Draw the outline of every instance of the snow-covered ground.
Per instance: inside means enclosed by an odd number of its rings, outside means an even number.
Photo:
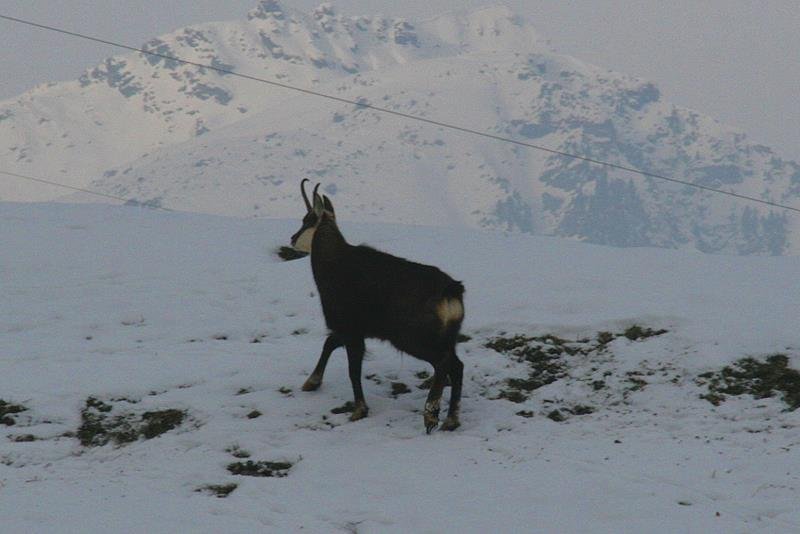
[[[418,388],[427,365],[378,342],[368,343],[364,385],[371,416],[354,424],[330,410],[352,398],[342,353],[335,352],[320,391],[305,394],[299,387],[316,362],[326,332],[307,259],[283,263],[273,253],[299,227],[299,221],[247,220],[163,212],[129,207],[16,204],[0,203],[0,399],[28,408],[0,429],[0,530],[4,532],[590,532],[800,532],[800,415],[776,398],[731,397],[717,407],[698,396],[708,391],[696,378],[745,356],[788,355],[791,367],[800,367],[800,331],[797,327],[800,258],[707,256],[689,251],[606,248],[552,238],[501,235],[461,229],[341,224],[347,238],[443,268],[467,286],[466,342],[458,346],[466,367],[461,429],[425,435],[420,411],[426,392]],[[536,390],[521,404],[500,398],[509,378],[527,377],[527,365],[484,346],[493,338],[554,335],[588,349],[563,358],[566,376]],[[108,417],[167,409],[186,411],[183,423],[162,435],[119,446],[84,447],[75,436],[89,396],[113,408]],[[226,466],[248,460],[292,462],[284,478],[234,476]],[[634,324],[668,332],[634,342],[621,335],[601,347],[597,332],[620,333]],[[237,483],[227,498],[217,498],[200,487]],[[392,395],[392,383],[405,383],[411,392]],[[592,406],[593,414],[571,415],[570,408]],[[546,416],[556,408],[567,418],[560,423]]]

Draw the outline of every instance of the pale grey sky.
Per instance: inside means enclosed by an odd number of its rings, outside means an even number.
[[[797,0],[670,0],[599,0],[583,1],[549,0],[343,0],[333,3],[343,14],[383,13],[411,18],[430,17],[447,10],[505,3],[533,23],[541,35],[550,39],[555,49],[589,62],[657,82],[666,98],[680,105],[691,107],[747,132],[753,141],[771,145],[785,157],[800,160],[800,10]],[[0,13],[137,45],[155,36],[192,23],[242,18],[257,0],[151,0],[0,0]],[[120,50],[22,26],[0,20],[3,45],[0,55],[0,99],[14,96],[38,83],[76,78],[84,69]],[[313,0],[284,0],[284,4],[307,10],[321,3]],[[458,117],[445,118],[457,123]]]

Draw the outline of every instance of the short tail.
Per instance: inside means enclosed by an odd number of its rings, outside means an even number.
[[[451,283],[446,286],[442,292],[442,296],[445,298],[463,300],[463,296],[465,289],[462,282],[453,280]]]
[[[453,281],[443,289],[441,299],[435,310],[441,322],[443,338],[448,346],[454,347],[464,318],[464,313],[463,296],[465,289],[462,283],[458,281]]]

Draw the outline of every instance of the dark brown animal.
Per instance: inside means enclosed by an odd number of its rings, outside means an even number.
[[[440,401],[448,377],[452,386],[448,414],[440,429],[453,430],[460,425],[458,416],[463,377],[463,364],[455,353],[456,342],[464,316],[463,285],[435,267],[412,262],[363,245],[355,246],[348,244],[337,226],[334,208],[329,198],[318,194],[318,184],[313,191],[313,204],[308,198],[304,188],[305,178],[301,183],[301,190],[307,211],[299,231],[292,236],[291,243],[295,249],[310,253],[313,274],[319,293],[326,323],[330,331],[316,367],[303,386],[304,391],[316,390],[320,386],[330,354],[343,345],[347,350],[349,373],[354,395],[355,409],[350,419],[354,421],[366,417],[368,410],[361,384],[362,362],[365,350],[365,338],[375,338],[388,341],[398,349],[431,364],[434,369],[433,383],[424,408],[424,424],[428,434],[438,425]]]

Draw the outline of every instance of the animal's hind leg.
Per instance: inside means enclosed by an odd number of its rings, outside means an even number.
[[[441,430],[449,431],[454,430],[460,426],[460,422],[458,417],[460,405],[461,394],[463,379],[463,364],[458,357],[453,349],[449,362],[448,371],[452,386],[447,417],[441,426]]]
[[[363,393],[361,382],[361,375],[362,363],[365,351],[365,347],[364,338],[346,342],[346,346],[348,357],[348,363],[349,373],[354,395],[355,407],[350,419],[352,422],[368,416],[368,408]]]
[[[426,432],[429,433],[439,424],[439,415],[441,398],[447,374],[446,367],[447,363],[445,358],[434,366],[434,372],[433,383],[430,389],[429,394],[424,407],[423,415]]]
[[[332,352],[343,345],[340,339],[334,334],[330,334],[325,341],[319,360],[314,370],[302,386],[302,391],[312,391],[318,389],[321,384],[325,369],[329,358]]]

